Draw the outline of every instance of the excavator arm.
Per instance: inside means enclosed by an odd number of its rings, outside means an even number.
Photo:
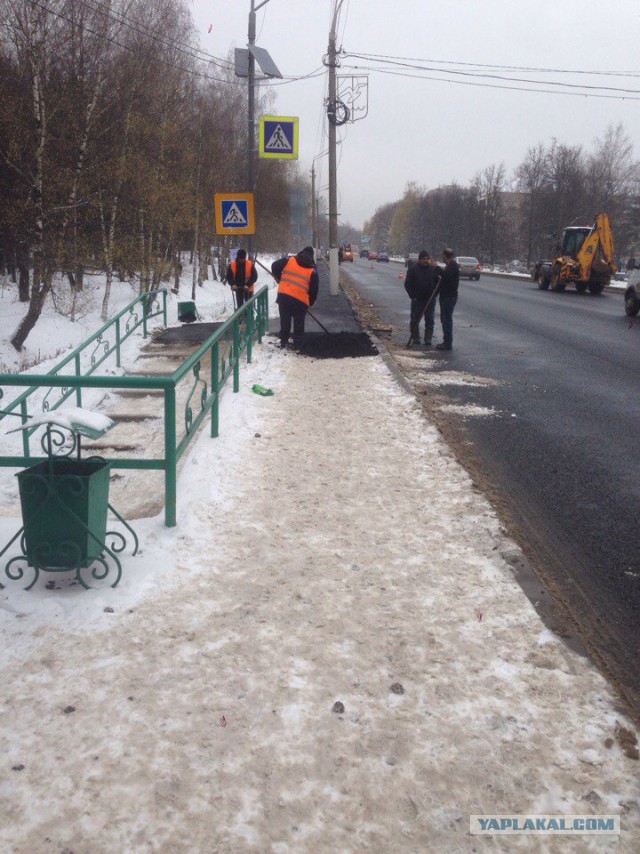
[[[580,268],[579,278],[583,281],[588,282],[594,280],[607,280],[617,271],[613,259],[613,236],[607,213],[602,213],[597,216],[593,227],[590,233],[584,241],[578,253],[576,259]]]

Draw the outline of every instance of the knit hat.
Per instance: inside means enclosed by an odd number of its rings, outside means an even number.
[[[304,253],[310,255],[313,260],[314,257],[314,248],[310,246],[308,246],[300,250]]]
[[[425,258],[430,258],[430,257],[429,253],[425,250],[421,250],[419,253],[418,258],[419,260]]]
[[[246,259],[247,255],[246,250],[242,249],[238,249],[237,253],[236,254],[236,259],[238,260],[242,260]]]

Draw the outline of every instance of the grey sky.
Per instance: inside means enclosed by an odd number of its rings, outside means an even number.
[[[344,0],[338,28],[338,44],[348,52],[450,62],[521,66],[532,70],[511,73],[531,81],[551,80],[636,90],[623,100],[496,89],[465,85],[461,81],[510,86],[505,81],[436,73],[458,83],[370,73],[368,118],[339,129],[339,218],[360,227],[379,205],[399,199],[408,180],[431,187],[456,181],[465,184],[483,167],[503,161],[510,176],[530,146],[556,138],[562,143],[590,147],[596,137],[602,137],[609,123],[621,123],[632,140],[640,140],[640,7],[636,0],[612,0],[605,4],[587,0],[578,3],[565,0],[400,0],[384,3],[371,0]],[[257,14],[257,45],[267,49],[285,76],[306,75],[321,67],[327,47],[333,0],[271,0]],[[326,117],[322,108],[327,86],[326,75],[274,87],[273,114],[300,116],[300,169],[308,172],[313,157],[326,149]],[[225,58],[230,47],[246,47],[250,0],[194,0],[193,9],[203,51]],[[540,69],[628,72],[622,77],[551,73]],[[359,73],[346,66],[380,64],[345,58],[339,73]],[[327,184],[326,156],[316,161],[321,187]],[[481,69],[484,74],[502,75],[500,69]],[[510,85],[542,88],[535,83],[515,83]],[[469,71],[469,67],[457,66],[456,71]],[[406,74],[420,73],[407,67]]]

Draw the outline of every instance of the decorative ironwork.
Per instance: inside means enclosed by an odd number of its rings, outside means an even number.
[[[74,392],[69,386],[61,386],[59,387],[51,387],[44,397],[41,408],[43,412],[53,411],[58,406],[68,397]],[[54,394],[59,394],[60,398],[52,407],[49,397]]]
[[[136,306],[131,306],[129,309],[129,316],[126,321],[125,326],[125,330],[127,334],[131,333],[140,323],[140,321],[136,310]]]
[[[103,543],[99,541],[88,527],[72,513],[74,520],[80,524],[89,538],[94,539],[101,552],[89,560],[82,555],[82,550],[76,540],[62,540],[55,543],[45,542],[37,543],[29,558],[23,525],[0,552],[0,559],[18,542],[20,553],[11,557],[4,566],[3,570],[6,581],[17,584],[22,581],[30,570],[32,576],[24,589],[29,590],[36,584],[42,571],[60,573],[74,573],[78,583],[86,589],[90,589],[93,581],[102,583],[109,579],[111,587],[116,587],[122,576],[122,565],[119,556],[132,544],[131,555],[136,556],[140,544],[137,535],[133,529],[109,503],[109,509],[130,535],[132,540],[131,544],[123,532],[114,530],[107,530]],[[0,581],[0,590],[7,586]]]
[[[90,356],[90,362],[93,367],[97,365],[99,361],[97,357],[98,352],[102,350],[102,358],[109,354],[111,345],[108,341],[104,339],[103,333],[99,333],[96,339],[96,345]]]
[[[145,309],[151,294],[140,295],[45,376],[34,377],[0,374],[0,385],[27,389],[0,410],[0,421],[8,414],[23,421],[22,456],[0,455],[0,467],[15,467],[19,465],[33,465],[42,456],[32,453],[32,445],[39,445],[39,433],[30,441],[39,425],[28,426],[27,404],[33,394],[51,391],[42,407],[44,412],[53,411],[71,394],[76,394],[78,407],[82,407],[81,394],[84,388],[93,386],[106,389],[157,390],[164,396],[165,419],[164,452],[160,459],[148,457],[117,458],[112,461],[113,468],[148,470],[157,470],[161,461],[164,469],[165,522],[170,528],[176,524],[177,464],[207,413],[211,413],[211,436],[217,436],[221,387],[233,376],[234,391],[238,390],[241,359],[244,353],[251,359],[251,341],[256,337],[260,342],[268,330],[268,288],[264,285],[243,307],[244,312],[255,306],[251,335],[241,335],[238,326],[242,312],[227,319],[170,377],[122,376],[103,376],[96,382],[86,380],[96,372],[96,367],[89,365],[88,355],[100,334],[112,335],[108,327],[116,327],[116,344],[107,358],[115,352],[119,358],[123,343],[136,326],[144,325],[143,332],[146,338],[149,313]],[[176,387],[192,370],[195,363],[215,352],[218,365],[211,368],[213,393],[205,391],[207,385],[201,381],[200,412],[191,397],[191,430],[180,439],[177,434],[179,415],[176,409]],[[166,290],[156,291],[152,309],[158,304],[166,326]],[[120,542],[109,540],[109,546],[119,546]],[[0,398],[8,396],[0,388]],[[124,328],[124,318],[128,318],[126,332]],[[53,397],[55,387],[60,398]],[[34,409],[39,409],[38,404],[32,403]]]
[[[122,577],[122,567],[119,556],[129,545],[127,533],[131,536],[134,556],[140,544],[134,530],[108,502],[109,474],[110,464],[100,457],[80,458],[80,431],[49,422],[41,441],[48,459],[18,474],[24,525],[0,552],[1,559],[19,539],[20,553],[11,557],[4,566],[4,574],[8,582],[19,583],[24,579],[28,567],[34,575],[25,589],[31,589],[37,582],[41,571],[64,573],[75,572],[76,581],[88,590],[94,582],[109,581],[114,588]],[[109,509],[126,531],[107,529]],[[69,440],[67,432],[71,435],[71,448],[64,453],[59,453]],[[78,459],[68,458],[77,447]]]
[[[207,398],[207,383],[200,378],[201,362],[197,361],[193,366],[192,370],[195,380],[185,405],[185,428],[187,433],[190,433],[193,425],[194,418],[191,406],[191,401],[199,385],[201,385],[200,394],[200,407],[201,411],[205,409]]]
[[[41,446],[45,454],[50,457],[55,456],[62,456],[66,457],[71,456],[78,446],[78,436],[72,429],[64,432],[64,428],[48,426],[41,436],[40,441]],[[66,447],[66,450],[60,450]]]
[[[369,82],[368,75],[338,75],[336,79],[337,85],[337,92],[339,100],[347,108],[347,118],[344,120],[352,123],[365,118],[368,114],[368,98]]]

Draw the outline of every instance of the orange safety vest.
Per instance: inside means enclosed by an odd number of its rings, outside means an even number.
[[[307,268],[300,265],[293,256],[287,263],[282,272],[277,294],[287,294],[301,301],[308,307],[310,303],[309,293],[311,276],[315,268]]]
[[[253,292],[253,284],[249,284],[249,280],[253,269],[253,264],[249,259],[245,259],[244,263],[244,267],[245,287],[249,288],[250,292]],[[237,265],[238,261],[232,261],[230,265],[232,272],[234,284],[236,280]]]

